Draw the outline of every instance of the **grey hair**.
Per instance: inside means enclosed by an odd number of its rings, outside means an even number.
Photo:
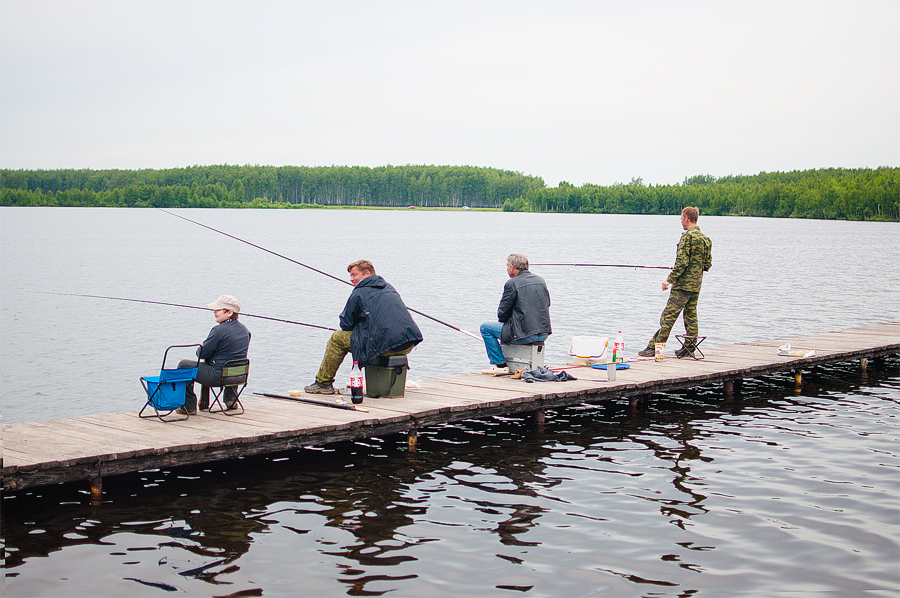
[[[529,269],[529,263],[527,257],[521,254],[517,253],[511,253],[507,259],[507,263],[517,270],[521,271]]]

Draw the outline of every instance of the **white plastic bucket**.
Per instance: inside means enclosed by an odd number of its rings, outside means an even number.
[[[576,362],[580,361],[589,360],[593,363],[603,363],[605,358],[609,337],[579,336],[574,336],[568,354],[576,358]]]

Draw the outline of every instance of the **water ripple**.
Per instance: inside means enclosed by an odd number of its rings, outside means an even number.
[[[825,369],[807,378],[799,393],[778,377],[745,382],[743,392],[729,403],[712,389],[654,396],[634,411],[625,402],[548,412],[545,430],[534,430],[526,417],[467,422],[420,431],[418,453],[405,452],[405,437],[399,436],[191,468],[150,470],[108,482],[103,504],[96,508],[77,488],[62,486],[2,497],[6,594],[52,596],[88,590],[95,595],[131,595],[136,588],[193,595],[424,595],[543,596],[681,596],[743,592],[754,595],[900,592],[900,448],[897,423],[900,383],[895,360],[883,368],[872,367],[864,383],[845,368]]]

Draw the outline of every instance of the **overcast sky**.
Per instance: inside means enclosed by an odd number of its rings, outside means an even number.
[[[727,175],[828,167],[900,166],[900,0],[526,1],[521,0],[349,1],[83,1],[0,0],[0,165],[4,168],[162,168],[217,164],[304,165],[471,165],[506,169],[543,177],[547,185],[627,182],[639,176],[647,184],[673,184],[697,174]]]

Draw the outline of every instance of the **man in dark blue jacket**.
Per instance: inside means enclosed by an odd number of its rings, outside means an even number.
[[[485,322],[480,329],[491,366],[481,372],[485,374],[500,375],[510,373],[501,349],[500,344],[529,344],[543,341],[552,333],[549,314],[550,296],[544,279],[530,272],[528,260],[523,254],[513,253],[507,257],[507,272],[510,279],[506,281],[498,310],[498,322]]]
[[[351,352],[361,368],[373,363],[381,355],[400,355],[409,353],[424,338],[396,290],[381,277],[377,275],[371,262],[367,260],[358,260],[347,267],[354,288],[340,316],[339,321],[341,330],[334,332],[329,340],[315,383],[304,388],[305,392],[317,394],[336,394],[333,384],[337,372],[347,353]]]

